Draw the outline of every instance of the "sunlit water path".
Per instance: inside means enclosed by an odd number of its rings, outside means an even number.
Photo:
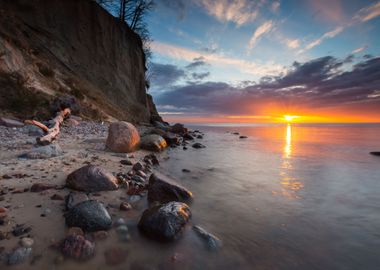
[[[192,232],[188,232],[173,246],[163,246],[168,250],[185,254],[183,269],[380,269],[380,158],[369,155],[369,151],[380,150],[380,125],[326,125],[312,126],[288,125],[266,126],[261,125],[235,127],[217,126],[191,127],[200,129],[206,133],[203,143],[207,145],[207,149],[171,150],[170,159],[162,164],[163,170],[168,171],[194,192],[195,199],[192,205],[193,224],[199,224],[222,239],[224,246],[219,252],[209,252]],[[247,135],[249,139],[240,139],[230,131],[238,131],[242,135]],[[191,170],[190,174],[181,171],[185,168]]]

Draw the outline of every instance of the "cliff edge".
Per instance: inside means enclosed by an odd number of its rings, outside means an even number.
[[[40,118],[46,117],[49,113],[49,105],[54,98],[67,94],[75,97],[80,106],[82,116],[92,119],[112,120],[113,118],[135,122],[149,122],[152,116],[156,119],[158,115],[151,98],[147,96],[145,84],[145,57],[143,52],[141,39],[126,25],[113,17],[93,1],[87,0],[32,0],[1,0],[0,5],[0,108],[2,114],[9,114],[23,118],[35,117]]]

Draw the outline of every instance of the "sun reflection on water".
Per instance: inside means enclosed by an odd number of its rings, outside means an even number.
[[[286,128],[286,132],[285,143],[283,153],[283,160],[281,166],[280,176],[281,178],[282,194],[286,197],[296,199],[301,197],[296,193],[304,187],[303,183],[298,180],[294,175],[294,169],[292,163],[292,128],[289,123]]]

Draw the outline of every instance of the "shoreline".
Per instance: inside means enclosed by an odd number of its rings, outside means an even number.
[[[57,142],[64,151],[63,155],[44,159],[20,159],[19,155],[31,149],[36,138],[35,133],[29,131],[24,128],[8,128],[0,126],[1,151],[0,176],[0,206],[7,210],[0,229],[0,264],[6,266],[7,257],[19,246],[23,237],[31,238],[34,242],[32,246],[33,252],[25,261],[17,266],[23,269],[38,269],[55,265],[63,269],[74,267],[78,269],[86,269],[91,266],[104,265],[105,254],[111,252],[111,256],[120,256],[120,249],[130,248],[133,242],[138,245],[147,241],[154,246],[158,244],[152,240],[148,240],[138,231],[137,224],[143,211],[148,208],[147,193],[145,189],[137,195],[131,195],[125,187],[120,186],[117,190],[109,191],[85,192],[74,192],[86,194],[90,200],[97,200],[104,204],[115,225],[121,217],[125,220],[129,230],[130,238],[127,246],[119,241],[115,228],[99,233],[85,233],[85,237],[93,240],[96,246],[95,255],[84,263],[78,263],[74,260],[64,258],[57,247],[58,243],[68,235],[69,229],[65,224],[65,198],[72,191],[65,186],[66,178],[71,172],[88,164],[96,165],[106,170],[119,178],[120,174],[127,175],[133,165],[126,165],[125,160],[129,160],[133,164],[143,161],[146,156],[151,155],[152,151],[138,150],[128,154],[105,151],[105,143],[108,132],[108,124],[86,121],[80,121],[79,125],[64,126]],[[31,188],[35,183],[54,185],[56,187],[31,193]],[[31,231],[16,237],[13,232],[17,225],[21,225]],[[149,134],[156,128],[152,126],[136,126],[140,134]],[[169,151],[165,150],[155,154],[160,162],[164,162],[169,156]],[[153,168],[151,172],[147,171],[146,184],[151,174],[157,170]],[[125,209],[121,209],[121,204],[126,204]],[[178,147],[184,147],[181,143]]]

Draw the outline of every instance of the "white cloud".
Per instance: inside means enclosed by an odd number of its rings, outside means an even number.
[[[204,57],[205,61],[209,63],[214,64],[217,66],[226,66],[233,67],[237,69],[242,73],[250,74],[258,76],[274,75],[278,75],[282,72],[287,72],[283,66],[276,64],[272,62],[268,62],[264,64],[260,64],[236,58],[228,57],[218,54],[208,54],[203,52],[180,47],[169,44],[158,42],[152,42],[152,49],[155,54],[162,55],[172,58],[188,61],[192,61],[193,59],[201,56]]]
[[[276,2],[273,2],[271,6],[271,10],[273,13],[277,13],[278,12],[280,7],[280,2],[278,1],[274,1]]]
[[[256,1],[244,0],[195,0],[196,3],[202,7],[211,15],[215,17],[222,22],[233,22],[239,26],[244,24],[255,20],[259,13],[258,8],[260,7]]]
[[[367,49],[369,47],[367,46],[362,46],[364,47],[360,47],[356,49],[351,52],[352,54],[356,54],[361,52]]]
[[[259,39],[265,34],[271,31],[274,25],[272,21],[266,21],[256,29],[251,38],[248,45],[248,49],[251,50]]]
[[[321,44],[324,40],[328,39],[333,38],[343,31],[344,29],[344,27],[340,26],[336,28],[335,29],[324,34],[319,38],[306,45],[304,49],[299,52],[300,53],[302,53],[315,47]]]
[[[358,12],[353,19],[358,20],[361,22],[365,22],[380,16],[380,1],[377,2],[377,3],[367,7],[363,8],[360,10]]]
[[[291,49],[295,49],[299,47],[300,45],[300,41],[297,39],[287,39],[284,41],[287,47]]]

